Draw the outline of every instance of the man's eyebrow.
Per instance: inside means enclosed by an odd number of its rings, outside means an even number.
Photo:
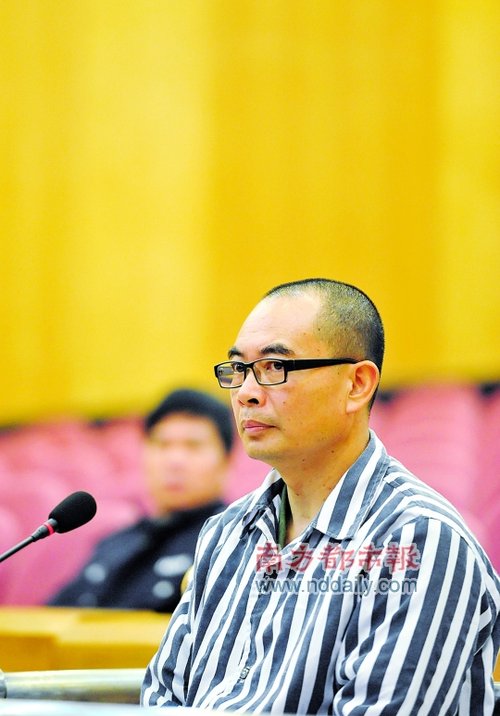
[[[294,355],[294,351],[288,348],[282,343],[273,343],[265,347],[259,352],[263,355],[277,354],[287,356]]]
[[[266,346],[259,351],[262,356],[265,356],[274,354],[286,356],[290,356],[295,355],[294,351],[288,348],[282,343],[273,343]],[[228,350],[228,358],[231,359],[236,357],[239,358],[243,358],[243,353],[235,346],[234,346]]]

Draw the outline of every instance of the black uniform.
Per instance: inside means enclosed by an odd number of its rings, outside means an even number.
[[[223,510],[225,506],[222,502],[215,502],[199,508],[174,513],[164,518],[146,518],[101,540],[95,548],[92,556],[76,577],[65,586],[48,601],[48,605],[127,609],[140,609],[171,613],[179,601],[181,582],[187,570],[192,565],[198,535],[207,518]]]

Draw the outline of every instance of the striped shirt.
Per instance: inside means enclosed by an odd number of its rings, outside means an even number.
[[[273,469],[259,489],[229,506],[223,513],[208,520],[200,534],[192,580],[171,619],[165,635],[146,672],[142,692],[142,705],[179,706],[252,712],[312,714],[489,715],[494,712],[492,674],[500,640],[500,582],[489,561],[455,509],[448,502],[390,457],[373,431],[368,446],[330,494],[323,507],[301,536],[280,549],[276,544],[284,480]]]

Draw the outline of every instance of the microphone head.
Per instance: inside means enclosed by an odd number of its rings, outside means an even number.
[[[97,508],[96,502],[93,496],[86,492],[82,491],[77,491],[68,496],[53,509],[48,518],[54,520],[56,524],[54,528],[56,532],[61,533],[67,532],[79,527],[87,523],[95,516]]]

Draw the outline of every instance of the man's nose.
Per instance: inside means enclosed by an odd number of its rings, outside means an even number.
[[[161,459],[164,465],[171,465],[176,466],[185,462],[187,457],[187,452],[185,448],[181,446],[170,445],[163,450],[161,454]]]
[[[248,368],[242,384],[238,389],[237,398],[240,403],[245,404],[250,402],[254,404],[260,404],[263,400],[263,388],[257,381],[254,373],[252,369]]]

